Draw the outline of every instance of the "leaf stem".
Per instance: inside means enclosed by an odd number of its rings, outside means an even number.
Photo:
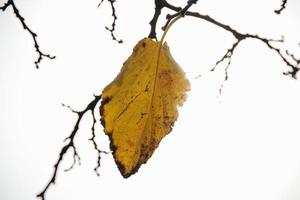
[[[167,33],[171,27],[176,21],[182,17],[182,15],[179,15],[177,16],[173,19],[171,21],[167,26],[165,29],[163,34],[160,40],[160,47],[158,48],[161,48],[163,41],[165,38]]]

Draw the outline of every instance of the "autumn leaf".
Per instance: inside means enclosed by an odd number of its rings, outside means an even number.
[[[181,68],[174,60],[171,55],[167,44],[161,45],[161,43],[148,38],[145,38],[138,42],[133,51],[132,55],[127,59],[118,75],[102,92],[102,99],[100,110],[102,124],[104,127],[104,132],[109,136],[111,149],[116,163],[123,177],[128,177],[137,171],[142,164],[146,162],[150,158],[164,136],[171,131],[174,123],[177,119],[178,115],[177,107],[182,105],[186,98],[186,93],[190,88],[190,84]]]

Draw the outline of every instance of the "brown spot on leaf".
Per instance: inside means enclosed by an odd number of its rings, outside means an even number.
[[[177,106],[184,101],[173,98],[176,96],[184,96],[189,89],[189,83],[180,67],[176,63],[171,56],[167,46],[160,48],[160,43],[147,38],[141,41],[136,45],[134,53],[126,61],[116,79],[113,81],[103,90],[102,95],[103,100],[100,108],[101,122],[104,127],[104,131],[110,140],[110,146],[115,161],[122,176],[126,178],[138,171],[139,167],[148,161],[164,136],[170,132],[178,114]]]

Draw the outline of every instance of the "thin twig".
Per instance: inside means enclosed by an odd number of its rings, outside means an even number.
[[[4,5],[0,7],[0,10],[5,11],[7,7],[11,5],[11,1],[9,0],[4,4]]]
[[[283,73],[285,75],[289,75],[296,80],[297,76],[297,72],[298,73],[300,69],[299,62],[298,64],[299,59],[292,59],[294,58],[285,52],[287,51],[283,51],[272,44],[274,42],[284,42],[284,38],[280,39],[281,40],[268,39],[257,35],[246,33],[242,33],[230,27],[230,26],[217,21],[208,15],[204,15],[200,14],[200,13],[187,11],[185,14],[187,16],[191,16],[202,19],[219,27],[233,34],[233,36],[237,39],[237,43],[236,46],[242,41],[246,39],[256,39],[264,43],[269,49],[274,50],[285,63],[285,64],[291,68],[292,69],[288,71]]]
[[[31,30],[25,22],[25,21],[24,17],[22,17],[13,0],[8,0],[1,8],[0,6],[0,10],[5,11],[10,5],[12,8],[14,13],[17,18],[21,23],[24,29],[25,30],[31,35],[34,42],[34,46],[37,53],[38,53],[38,57],[36,61],[34,62],[37,69],[38,67],[39,69],[39,65],[43,58],[45,57],[50,59],[54,59],[56,57],[54,56],[49,55],[51,54],[46,54],[41,51],[37,40],[37,34]]]
[[[231,48],[227,50],[227,51],[221,59],[217,61],[213,68],[209,71],[213,72],[220,63],[224,62],[224,60],[228,59],[227,65],[226,66],[224,70],[225,72],[224,80],[221,85],[219,89],[219,93],[221,94],[224,86],[224,82],[226,82],[227,81],[229,76],[228,75],[228,70],[230,66],[232,57],[235,49],[237,46],[239,42],[240,41],[238,41],[234,43]]]
[[[282,0],[282,3],[280,8],[276,10],[273,11],[277,14],[281,14],[282,11],[286,8],[287,0]]]
[[[98,5],[98,9],[104,1],[105,0],[101,0]]]
[[[92,137],[89,139],[92,143],[94,148],[97,153],[97,164],[94,169],[95,172],[97,176],[101,175],[99,173],[99,169],[101,165],[101,153],[108,154],[111,152],[104,151],[99,149],[99,148],[95,140],[96,139],[95,130],[96,119],[95,116],[95,109],[92,110],[92,116],[93,120],[92,129],[91,127]]]
[[[224,82],[228,80],[229,76],[228,75],[228,70],[230,66],[232,57],[234,53],[235,48],[236,48],[241,41],[247,38],[248,37],[239,37],[236,39],[238,39],[232,46],[231,48],[227,50],[227,51],[221,59],[216,62],[214,66],[210,71],[213,72],[219,64],[223,62],[227,59],[228,59],[228,62],[225,68],[224,69],[225,73],[224,80],[221,85],[219,91],[220,95],[222,93],[223,85],[224,87]],[[281,39],[269,39],[268,42],[284,42],[284,40],[283,35]],[[257,37],[259,36],[255,36],[253,37]],[[266,40],[265,38],[264,40]]]
[[[167,2],[164,0],[155,0],[155,11],[153,17],[150,22],[151,29],[148,37],[150,38],[157,39],[156,34],[156,29],[157,21],[161,13],[161,10],[165,7],[166,7]]]
[[[231,33],[238,40],[234,43],[232,51],[237,47],[240,42],[246,39],[256,39],[264,43],[270,49],[275,51],[285,63],[285,64],[292,69],[282,74],[286,75],[290,75],[292,78],[296,78],[298,73],[300,69],[299,59],[297,59],[286,51],[283,51],[272,44],[274,42],[284,42],[283,38],[279,40],[269,39],[257,35],[246,33],[242,33],[238,31],[230,26],[220,22],[214,19],[208,15],[203,15],[197,12],[192,12],[187,10],[192,5],[190,4],[198,2],[196,1],[188,1],[188,7],[183,8],[177,7],[169,3],[165,0],[156,0],[155,3],[160,6],[159,8],[160,10],[165,7],[169,9],[178,12],[174,14],[167,16],[167,23],[172,18],[184,12],[184,15],[199,18],[215,25]],[[154,38],[156,35],[155,31],[156,23],[160,13],[158,13],[156,8],[157,15],[156,13],[155,17],[151,20],[151,31],[149,37]],[[222,59],[216,63],[218,64],[223,61],[227,58],[232,58],[228,56],[231,49],[229,49],[222,58]],[[287,1],[283,0],[282,8],[286,7],[285,6]],[[227,77],[226,81],[228,79],[228,75]]]
[[[177,10],[177,13],[170,15],[169,13],[166,17],[167,21],[163,27],[162,26],[162,30],[166,30],[165,29],[171,21],[174,18],[180,15],[184,17],[189,8],[194,4],[196,4],[198,0],[190,0],[186,3],[188,4],[183,8],[182,9],[177,7],[172,7]]]
[[[216,62],[214,66],[210,71],[211,71],[213,72],[219,64],[225,60],[226,59],[232,60],[231,59],[231,58],[236,47],[237,47],[238,43],[239,42],[235,42],[230,49],[227,50],[227,51],[221,59]]]
[[[73,149],[73,163],[70,168],[69,168],[65,171],[67,171],[73,168],[76,163],[76,159],[80,162],[80,158],[77,152],[76,148],[74,144],[74,139],[79,129],[79,125],[84,115],[89,111],[91,111],[93,117],[92,134],[92,138],[90,139],[93,143],[98,153],[98,159],[96,168],[95,172],[99,168],[100,164],[100,158],[101,160],[100,154],[103,153],[107,153],[107,152],[99,150],[96,144],[95,139],[95,125],[96,121],[95,116],[95,108],[96,106],[99,102],[101,98],[101,95],[98,96],[94,95],[94,99],[87,105],[85,109],[81,111],[77,111],[73,110],[70,106],[63,104],[61,104],[65,107],[69,108],[72,112],[76,114],[77,116],[78,117],[71,133],[64,141],[67,142],[62,148],[59,155],[58,159],[54,166],[54,171],[51,178],[44,189],[37,195],[37,197],[43,199],[41,200],[45,200],[45,194],[48,190],[51,185],[55,183],[58,169],[65,155],[69,149]]]
[[[167,21],[163,28],[163,30],[167,27],[171,20],[179,15],[185,16],[184,15],[186,11],[194,4],[197,3],[198,0],[190,0],[188,1],[186,6],[182,9],[181,7],[177,7],[172,5],[165,0],[155,0],[155,11],[153,17],[150,22],[151,29],[148,37],[150,38],[157,39],[156,34],[156,28],[158,19],[161,13],[161,10],[166,7],[172,10],[176,10],[174,11],[178,12],[172,15],[167,15]]]
[[[107,26],[105,27],[107,31],[108,30],[111,34],[111,36],[113,40],[119,43],[123,43],[123,40],[121,39],[117,39],[115,35],[115,31],[116,23],[117,18],[116,11],[114,3],[117,1],[115,0],[107,0],[110,4],[112,12],[113,21],[111,25],[111,28],[110,28]],[[99,4],[98,5],[99,8],[101,4],[102,4],[104,0],[101,0]]]

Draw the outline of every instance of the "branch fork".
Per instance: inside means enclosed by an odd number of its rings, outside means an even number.
[[[15,4],[13,0],[8,0],[0,9],[1,10],[4,12],[8,7],[12,7],[14,13],[17,19],[19,20],[23,27],[25,31],[26,31],[30,34],[32,38],[34,43],[34,47],[38,55],[38,57],[36,61],[34,63],[36,68],[38,69],[41,62],[43,58],[54,59],[55,59],[55,56],[52,56],[49,54],[44,53],[40,48],[40,47],[37,40],[37,34],[31,30],[25,21],[25,19],[20,13]]]

